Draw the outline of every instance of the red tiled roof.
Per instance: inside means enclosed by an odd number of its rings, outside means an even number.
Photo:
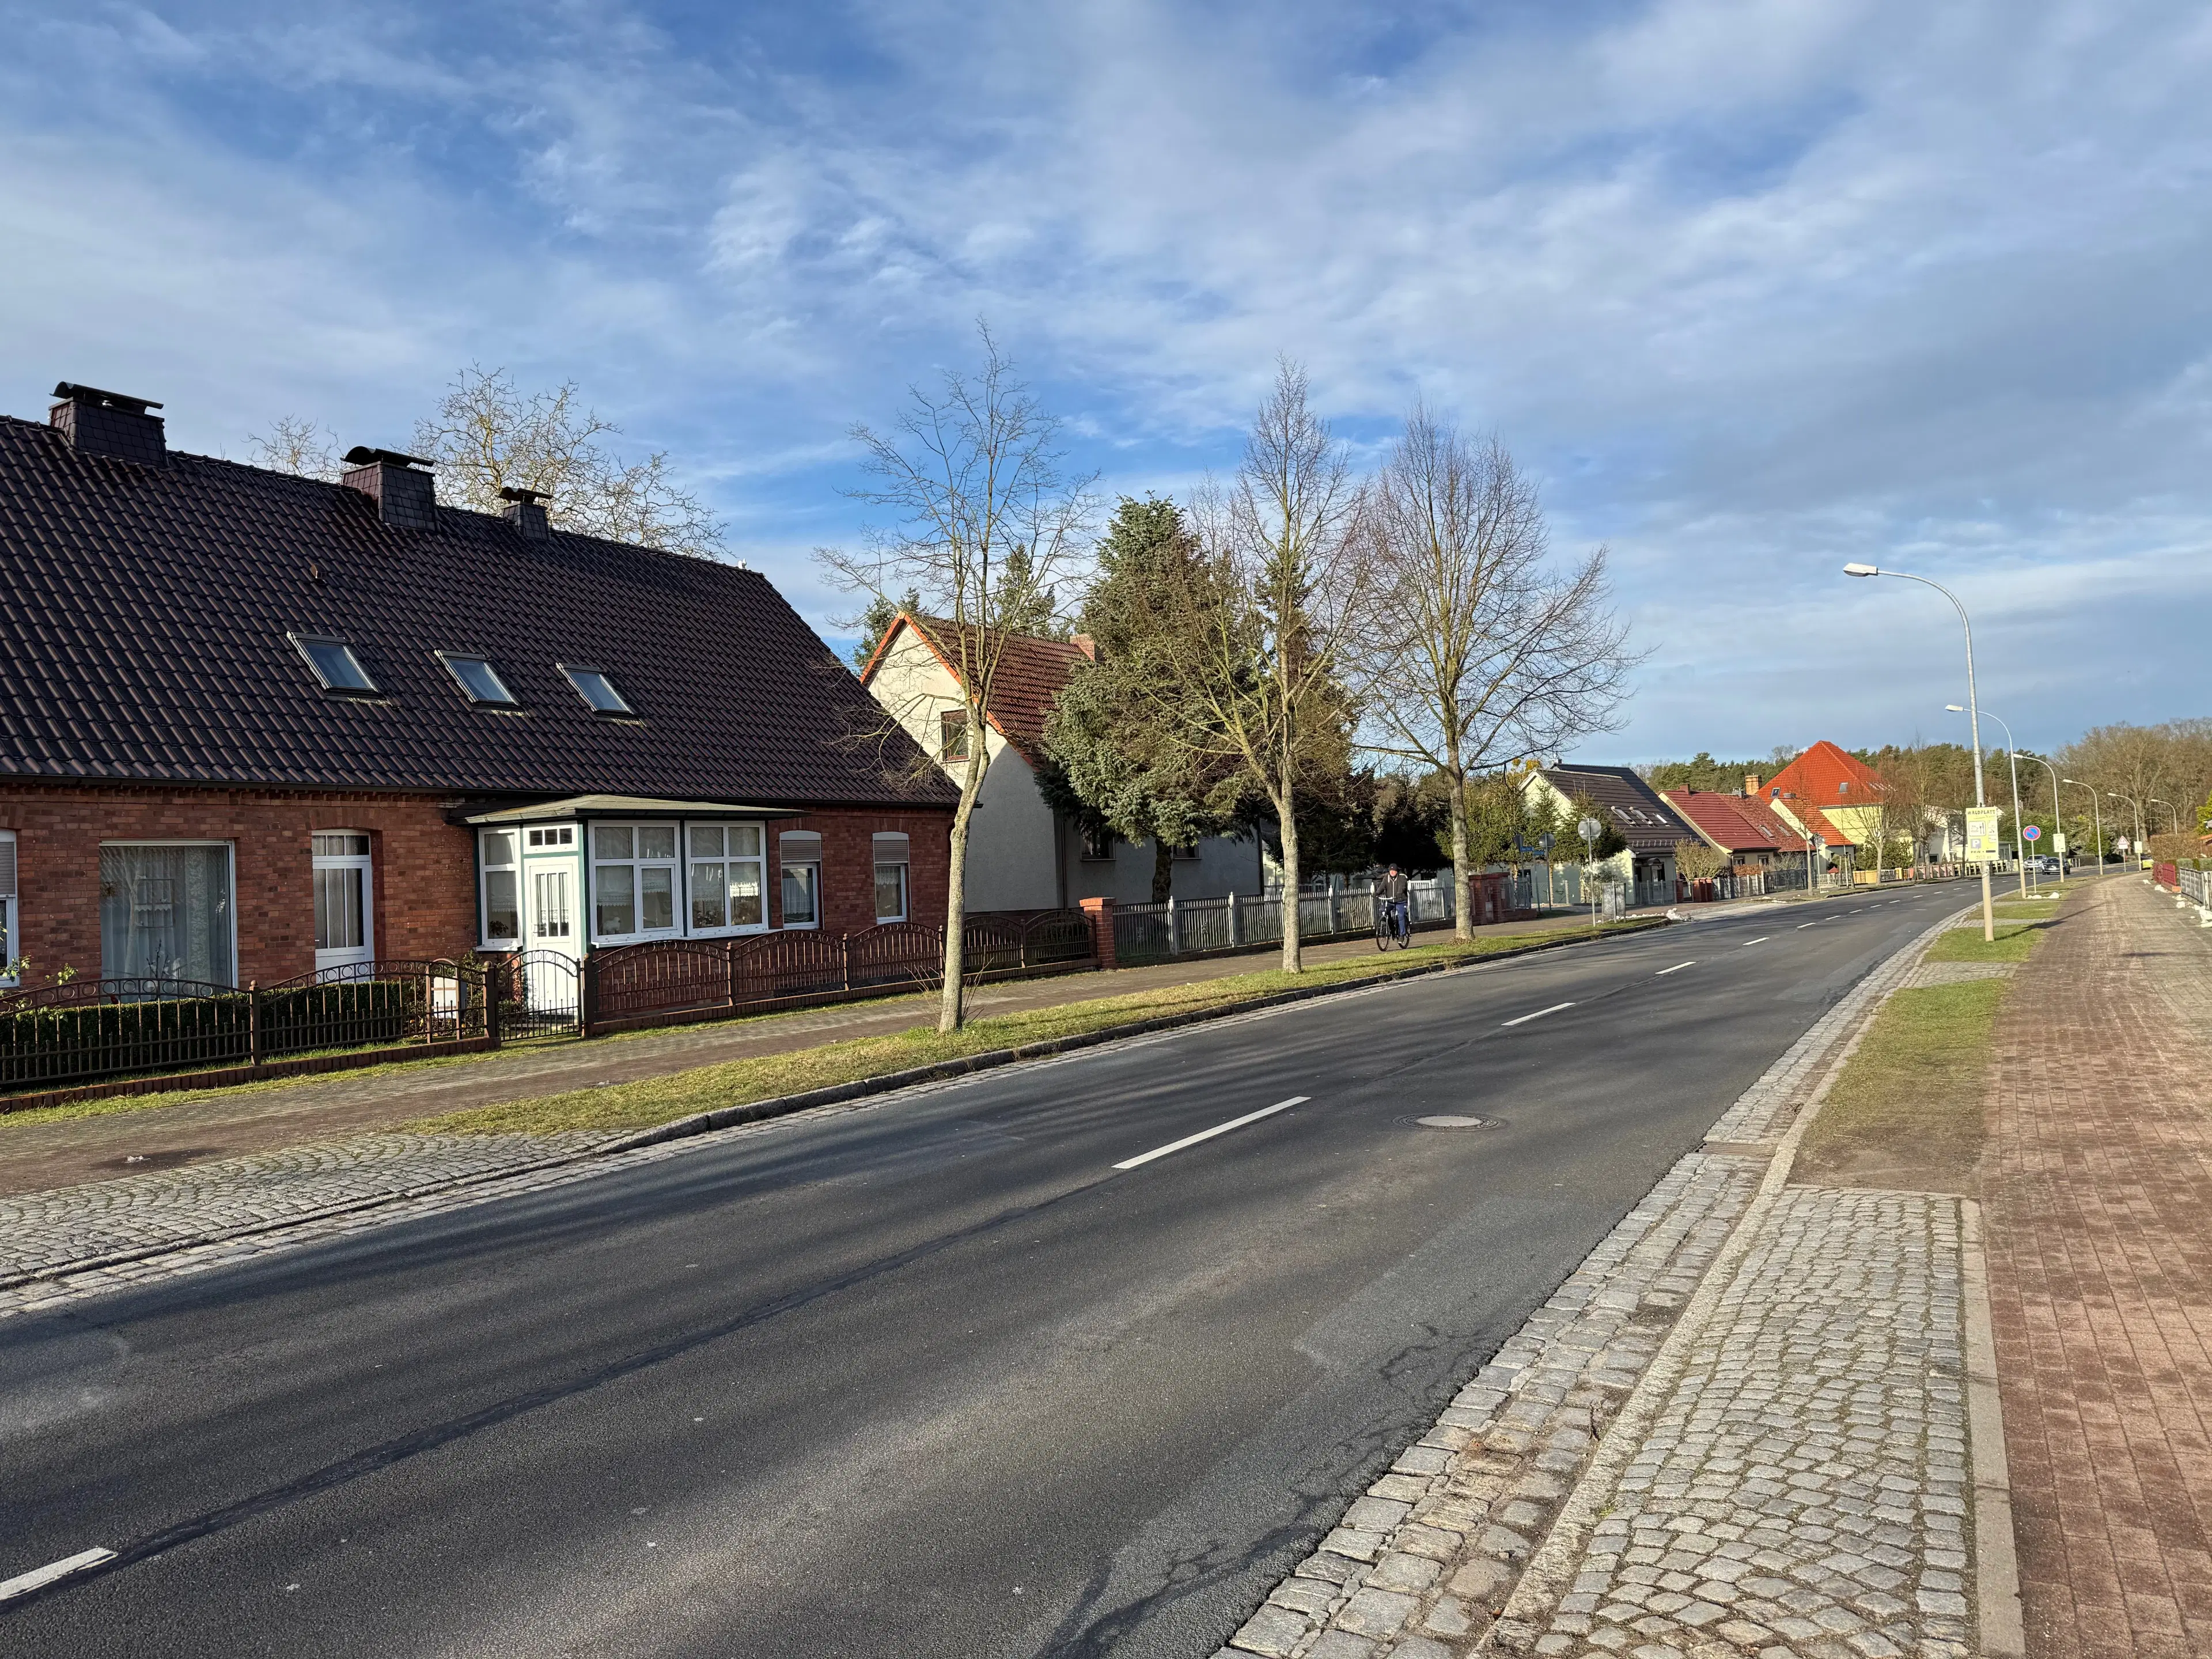
[[[1718,793],[1680,789],[1663,792],[1662,797],[1677,813],[1689,821],[1715,845],[1731,853],[1779,850],[1796,842],[1794,834],[1777,834],[1784,828],[1774,823],[1772,814],[1761,809],[1756,801]]]
[[[994,726],[1034,769],[1044,762],[1043,733],[1054,702],[1086,654],[1074,645],[1032,635],[971,629],[970,637],[983,647],[995,647],[999,653],[986,714]],[[861,676],[863,685],[869,682],[885,650],[902,630],[911,631],[924,641],[957,681],[960,670],[945,648],[955,637],[955,625],[948,621],[914,617],[902,611],[887,631]]]
[[[1879,774],[1830,741],[1819,741],[1766,782],[1760,793],[1768,795],[1778,788],[1820,807],[1856,805],[1876,798],[1885,785]]]
[[[397,528],[360,489],[173,451],[161,465],[82,452],[50,426],[0,418],[0,776],[449,792],[472,795],[607,793],[751,803],[950,805],[951,788],[904,738],[856,743],[880,725],[882,711],[763,575],[737,567],[557,531],[534,540],[500,517],[437,506],[428,528]],[[293,632],[345,639],[382,694],[372,699],[325,694],[286,636]],[[515,713],[472,707],[434,652],[483,653],[519,699]],[[562,662],[603,670],[637,711],[635,720],[597,717],[562,675]]]

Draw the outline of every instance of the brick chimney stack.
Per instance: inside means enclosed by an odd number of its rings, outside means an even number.
[[[1085,634],[1076,634],[1071,637],[1071,644],[1088,659],[1095,662],[1097,659],[1097,647],[1094,637]]]
[[[1755,797],[1759,794],[1762,781],[1760,775],[1754,772],[1746,774],[1744,781],[1744,793],[1747,798]]]
[[[49,410],[49,422],[79,453],[100,456],[158,467],[167,466],[164,420],[149,411],[163,407],[161,403],[64,381],[58,384],[52,395],[58,400]]]
[[[377,501],[380,519],[394,528],[429,529],[435,526],[434,483],[427,461],[397,452],[357,446],[343,457],[347,466],[339,481],[345,486],[359,490]]]

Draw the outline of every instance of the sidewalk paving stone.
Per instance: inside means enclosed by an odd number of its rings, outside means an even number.
[[[2030,1655],[2038,1659],[2124,1655],[2154,1659],[2212,1654],[2212,939],[2166,896],[2127,877],[2104,882],[2070,908],[2021,971],[2001,1015],[1985,1174],[1992,1301]]]

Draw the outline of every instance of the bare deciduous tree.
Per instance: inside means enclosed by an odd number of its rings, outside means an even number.
[[[1036,619],[1041,601],[1048,605],[1052,580],[1074,557],[1092,513],[1089,479],[1065,476],[1054,422],[1017,377],[987,326],[979,325],[984,360],[973,375],[946,372],[935,391],[915,387],[890,433],[854,427],[869,482],[855,496],[893,516],[859,551],[817,549],[817,560],[838,584],[878,605],[914,597],[919,605],[901,607],[952,669],[964,714],[964,757],[957,762],[961,789],[952,820],[939,1031],[957,1030],[963,1018],[964,875],[971,819],[990,760],[987,721],[1010,634]]]
[[[1721,874],[1731,866],[1730,857],[1701,839],[1686,839],[1676,842],[1674,851],[1678,871],[1685,878],[1693,881],[1711,879]]]
[[[1626,648],[1627,629],[1609,610],[1605,550],[1598,548],[1572,568],[1554,568],[1538,493],[1496,439],[1474,444],[1417,407],[1371,490],[1359,538],[1369,567],[1369,607],[1353,656],[1368,726],[1362,746],[1431,766],[1450,783],[1449,838],[1458,937],[1470,937],[1471,855],[1466,799],[1469,777],[1542,753],[1556,753],[1616,723],[1628,670],[1639,659]]]
[[[1156,642],[1145,665],[1140,696],[1164,742],[1181,746],[1205,765],[1220,764],[1243,775],[1274,814],[1283,854],[1283,969],[1300,972],[1298,800],[1316,770],[1343,764],[1351,713],[1340,675],[1346,629],[1357,617],[1363,582],[1354,533],[1363,495],[1342,447],[1311,408],[1305,372],[1286,359],[1257,415],[1237,471],[1225,489],[1200,498],[1192,515],[1202,552],[1182,573],[1182,631]]]
[[[563,530],[702,557],[720,554],[720,527],[703,502],[673,481],[665,453],[653,453],[641,461],[623,462],[598,442],[621,428],[580,405],[574,382],[525,395],[504,370],[472,367],[458,374],[433,416],[416,422],[414,443],[419,453],[438,466],[440,496],[455,505],[491,514],[501,510],[502,488],[526,489],[546,495],[550,520]]]
[[[337,451],[333,435],[323,430],[314,421],[287,415],[274,420],[267,434],[249,434],[256,464],[270,469],[327,482],[336,482],[340,471]]]

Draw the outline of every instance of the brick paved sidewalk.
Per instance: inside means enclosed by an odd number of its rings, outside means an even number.
[[[2030,1655],[2035,1659],[2101,1656],[2160,1659],[2212,1654],[2212,935],[2136,878],[2105,881],[2073,903],[2017,977],[2002,1016],[1984,1173],[1994,1310]]]
[[[133,1175],[130,1157],[170,1164],[252,1154],[390,1127],[416,1118],[606,1082],[628,1082],[753,1055],[787,1052],[837,1040],[893,1034],[935,1021],[934,998],[910,997],[686,1026],[595,1041],[523,1046],[479,1057],[326,1074],[278,1087],[226,1091],[189,1100],[147,1096],[143,1110],[32,1124],[10,1123],[0,1114],[0,1194],[36,1191]],[[1269,969],[1277,964],[1273,954],[1214,957],[994,985],[973,993],[969,1006],[981,1014],[1007,1013]],[[1476,928],[1477,936],[1572,931],[1585,920],[1572,915]],[[1373,956],[1371,940],[1310,946],[1306,960],[1324,963]]]

